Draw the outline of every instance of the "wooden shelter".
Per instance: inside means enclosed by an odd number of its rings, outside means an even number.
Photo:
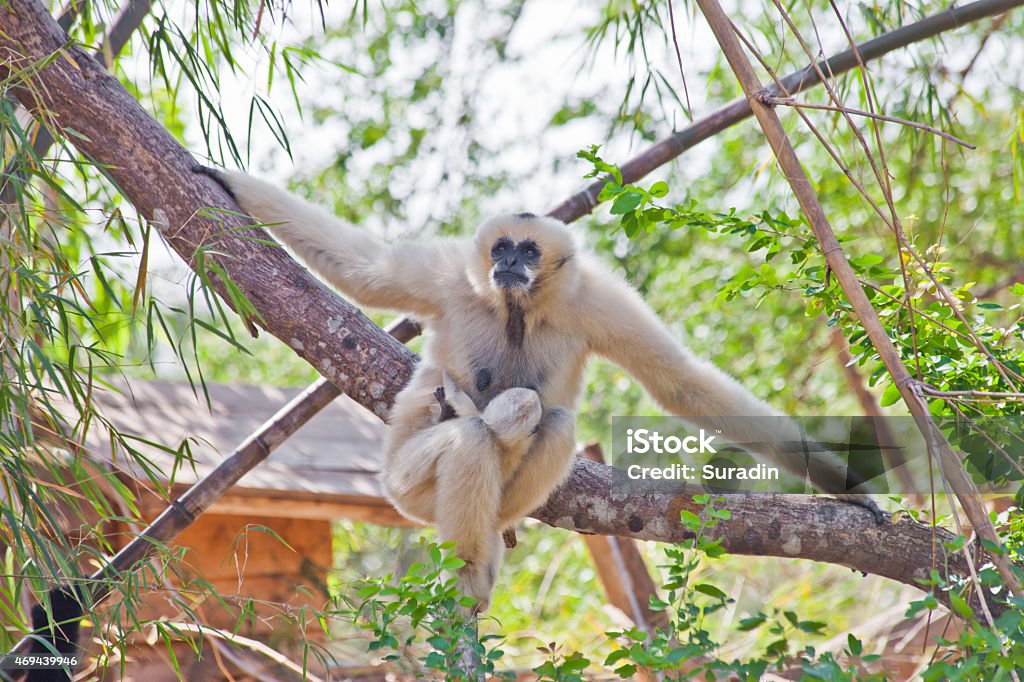
[[[248,473],[177,538],[175,545],[187,549],[185,564],[195,577],[210,582],[220,593],[289,604],[323,605],[325,573],[332,563],[331,521],[353,519],[387,525],[409,525],[384,498],[376,476],[384,424],[344,396],[322,411],[259,466]],[[168,504],[157,488],[168,486],[176,497],[218,465],[242,441],[296,395],[300,390],[236,385],[207,384],[206,393],[185,383],[123,380],[95,396],[100,411],[148,461],[146,468],[160,476],[154,485],[144,468],[117,447],[112,448],[105,429],[91,427],[85,443],[90,458],[114,467],[137,487],[142,517],[153,520]],[[236,624],[210,613],[204,617],[209,625],[231,628]],[[258,634],[259,619],[242,634]],[[154,613],[142,613],[149,618],[160,615],[160,604],[152,604]],[[296,602],[298,585],[310,591]]]

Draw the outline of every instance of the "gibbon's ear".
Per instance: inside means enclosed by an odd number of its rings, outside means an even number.
[[[72,654],[77,652],[80,621],[84,614],[81,595],[78,590],[69,586],[52,589],[48,594],[49,604],[49,614],[43,604],[37,604],[31,608],[31,616],[34,638],[30,650],[31,654],[44,656],[53,655],[53,649],[62,654]],[[72,678],[72,671],[61,668],[30,670],[25,682],[69,682]]]

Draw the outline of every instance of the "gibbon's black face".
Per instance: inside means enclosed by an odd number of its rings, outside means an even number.
[[[537,267],[541,260],[541,249],[533,239],[526,239],[516,242],[507,236],[501,236],[495,242],[491,249],[492,271],[492,279],[497,286],[502,289],[513,289],[528,288],[531,284]]]

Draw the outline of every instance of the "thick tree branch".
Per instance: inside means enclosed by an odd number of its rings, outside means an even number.
[[[945,577],[964,577],[970,574],[963,555],[946,549],[954,534],[903,518],[899,523],[871,524],[861,507],[829,498],[792,494],[725,494],[722,506],[731,512],[731,518],[712,528],[709,535],[722,539],[724,548],[731,554],[809,559],[845,566],[861,572],[879,575],[919,588],[933,566]],[[691,499],[707,491],[695,485],[653,484],[647,494],[617,492],[613,486],[612,467],[578,458],[568,481],[552,495],[546,504],[530,515],[555,527],[581,532],[677,543],[694,536],[678,519],[684,509],[700,515],[703,509]],[[945,594],[936,596],[949,605]]]

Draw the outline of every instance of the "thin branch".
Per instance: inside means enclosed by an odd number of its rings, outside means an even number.
[[[930,395],[938,397],[971,397],[982,398],[988,400],[1003,400],[1007,399],[1018,400],[1024,399],[1024,393],[1014,392],[990,392],[974,390],[956,390],[952,391],[940,390],[931,387],[926,384],[922,384],[920,388],[924,392]]]
[[[810,109],[836,112],[869,118],[875,120],[895,123],[925,131],[970,149],[976,149],[975,145],[965,141],[946,132],[929,125],[901,118],[864,111],[844,106],[835,106],[798,102],[793,97],[778,97],[765,95],[758,98],[762,103],[768,105],[779,105]]]

